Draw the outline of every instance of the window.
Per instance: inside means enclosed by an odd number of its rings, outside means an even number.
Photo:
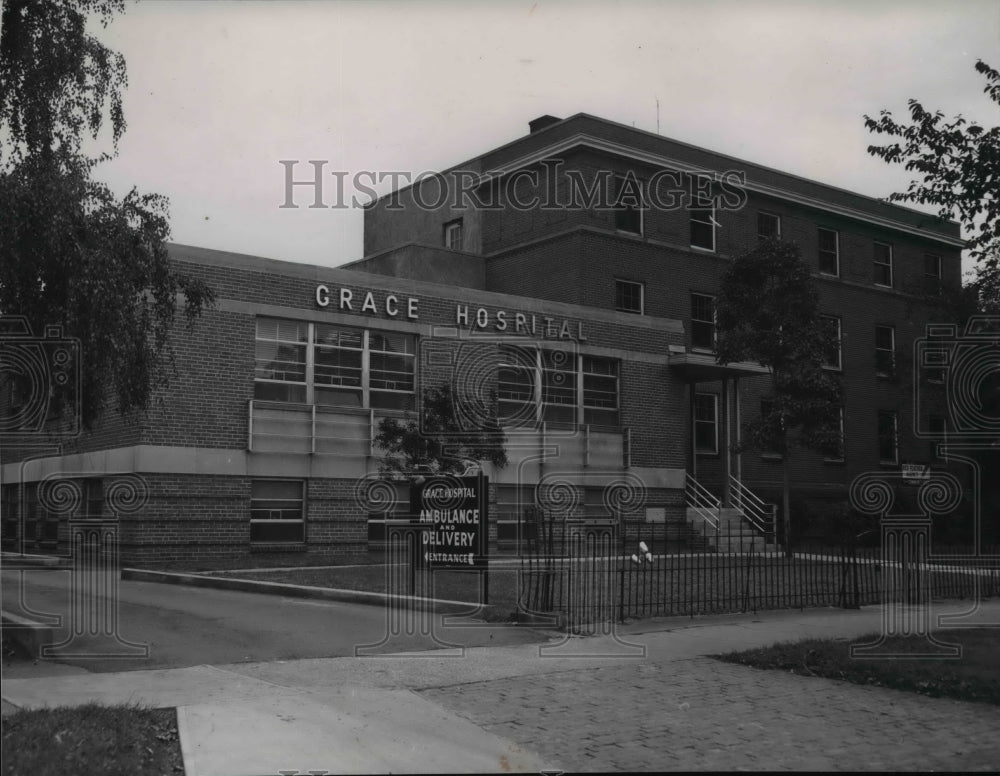
[[[715,296],[691,293],[691,345],[693,349],[712,351],[715,347],[716,328],[715,319]]]
[[[825,356],[823,367],[838,370],[842,368],[841,351],[841,318],[834,316],[820,316],[822,326],[829,333],[830,341],[830,346]]]
[[[412,408],[414,391],[415,359],[415,337],[403,334],[367,331],[369,344],[369,406],[373,408],[403,410]]]
[[[533,426],[542,421],[570,425],[580,423],[599,426],[615,427],[619,426],[619,361],[611,359],[577,355],[557,350],[545,350],[503,345],[500,349],[497,389],[499,416],[506,426]]]
[[[615,300],[616,310],[624,312],[640,314],[644,314],[644,284],[637,282],[616,279],[615,284]]]
[[[308,324],[293,321],[257,318],[255,365],[255,398],[289,402],[306,402],[306,354],[308,339]]]
[[[696,393],[694,398],[693,429],[695,453],[707,455],[718,453],[718,438],[717,395],[712,393]]]
[[[895,370],[895,355],[894,328],[891,326],[877,325],[875,330],[876,366],[876,373],[878,377],[890,378],[894,376]]]
[[[260,480],[251,480],[250,535],[251,542],[275,543],[304,542],[303,495],[304,483],[300,480]]]
[[[583,407],[585,424],[617,427],[619,423],[618,390],[618,382],[619,362],[609,359],[586,356],[582,356]]]
[[[444,224],[444,246],[449,249],[456,250],[461,250],[463,243],[463,220],[460,218]]]
[[[825,461],[833,463],[842,463],[845,459],[845,438],[844,415],[844,408],[840,406],[837,410],[838,418],[838,425],[839,433],[837,447],[837,452],[825,457]]]
[[[942,289],[942,277],[941,256],[934,254],[924,254],[924,271],[925,289],[927,293],[934,294],[940,294]]]
[[[818,228],[818,264],[820,273],[839,277],[839,233],[834,230],[823,228]]]
[[[498,413],[501,420],[510,425],[534,424],[537,419],[535,388],[536,383],[537,355],[536,351],[525,348],[501,346],[498,373]]]
[[[706,206],[700,205],[690,207],[690,246],[710,251],[715,251],[715,230],[717,225],[712,204]]]
[[[315,324],[315,334],[314,399],[316,404],[360,407],[364,406],[363,397],[363,330],[353,329],[323,324]]]
[[[542,421],[572,424],[577,421],[577,389],[576,378],[577,370],[576,357],[572,354],[562,351],[541,351],[542,373]]]
[[[874,245],[874,284],[890,287],[893,285],[893,267],[892,246],[884,243],[875,242]]]
[[[615,205],[615,229],[641,235],[643,231],[643,204],[642,187],[637,179],[630,175],[626,177],[617,178],[618,186],[618,193]]]
[[[896,464],[898,460],[897,439],[897,416],[895,412],[878,412],[877,423],[878,454],[880,463],[889,464]]]
[[[416,339],[413,335],[361,329],[322,323],[311,324],[303,322],[257,318],[257,357],[255,379],[255,399],[307,403],[331,406],[408,410],[414,407]]]
[[[762,240],[780,238],[780,216],[762,211],[757,213],[757,228],[758,238]]]

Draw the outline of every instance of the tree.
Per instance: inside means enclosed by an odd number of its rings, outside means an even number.
[[[5,0],[0,21],[0,134],[5,140],[0,159],[0,314],[25,316],[37,336],[49,325],[62,325],[64,335],[79,339],[81,351],[81,419],[88,428],[98,420],[112,396],[121,415],[147,409],[153,391],[167,382],[172,358],[169,333],[180,308],[189,324],[214,301],[214,293],[201,281],[179,274],[170,267],[165,244],[169,236],[167,200],[156,194],[141,194],[134,188],[121,200],[92,176],[98,164],[111,158],[126,127],[121,98],[127,79],[124,59],[87,31],[88,15],[105,25],[125,8],[123,0]],[[96,142],[109,127],[114,151],[89,158],[82,147],[88,136]],[[63,395],[54,392],[53,403]]]
[[[911,181],[906,191],[891,193],[889,201],[937,205],[940,218],[956,218],[970,236],[967,244],[971,257],[977,261],[974,284],[987,308],[1000,304],[1000,126],[986,129],[959,116],[947,122],[940,111],[929,113],[918,100],[909,99],[910,124],[897,123],[890,111],[882,110],[876,120],[865,114],[863,123],[870,132],[899,139],[886,145],[870,145],[867,152],[891,164],[903,164],[905,169],[921,174],[919,178]],[[992,102],[1000,105],[1000,73],[978,59],[974,68],[987,79],[984,91]]]
[[[830,371],[822,368],[838,341],[819,314],[819,298],[808,269],[794,244],[769,239],[731,263],[723,276],[717,302],[717,360],[723,364],[739,361],[756,361],[772,371],[771,395],[764,401],[760,417],[744,424],[741,450],[754,449],[782,455],[782,509],[786,551],[791,554],[790,461],[793,447],[802,447],[833,456],[841,451],[840,413],[842,398],[841,386]]]
[[[460,474],[470,461],[490,462],[500,469],[507,465],[506,436],[498,420],[494,400],[492,413],[480,419],[478,427],[470,428],[459,420],[451,385],[446,384],[425,389],[419,422],[410,416],[401,420],[392,417],[382,418],[374,442],[385,453],[379,462],[379,471],[385,478],[435,473]]]

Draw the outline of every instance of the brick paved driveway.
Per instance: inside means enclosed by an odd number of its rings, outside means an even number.
[[[904,692],[755,669],[702,658],[657,663],[644,661],[616,662],[607,666],[425,689],[421,694],[496,734],[506,737],[571,771],[694,769],[698,770],[823,769],[850,770],[1000,770],[1000,707],[925,697]]]

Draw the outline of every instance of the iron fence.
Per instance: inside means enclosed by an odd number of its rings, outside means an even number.
[[[932,599],[1000,596],[1000,554],[981,551],[975,556],[959,553],[899,555],[866,537],[851,537],[839,542],[810,542],[808,550],[786,553],[772,538],[748,526],[722,527],[707,537],[706,545],[694,551],[678,536],[676,526],[661,524],[589,524],[578,521],[541,520],[536,545],[521,552],[520,608],[526,612],[558,614],[566,628],[578,632],[592,630],[598,622],[645,617],[752,612],[775,609],[817,607],[855,607],[890,602],[917,603]]]

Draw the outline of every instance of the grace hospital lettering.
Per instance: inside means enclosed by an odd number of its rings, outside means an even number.
[[[456,325],[483,330],[491,328],[499,332],[528,335],[541,338],[574,340],[581,342],[588,340],[584,335],[582,322],[576,321],[574,325],[568,320],[545,316],[500,310],[492,312],[482,307],[471,309],[469,305],[456,304],[455,321]],[[419,316],[419,298],[410,297],[402,298],[394,294],[387,294],[379,305],[372,291],[357,294],[350,288],[335,289],[335,295],[328,286],[321,284],[316,287],[315,301],[318,307],[325,308],[335,304],[340,311],[368,313],[378,315],[381,311],[391,318],[403,316],[410,320],[417,320]]]

